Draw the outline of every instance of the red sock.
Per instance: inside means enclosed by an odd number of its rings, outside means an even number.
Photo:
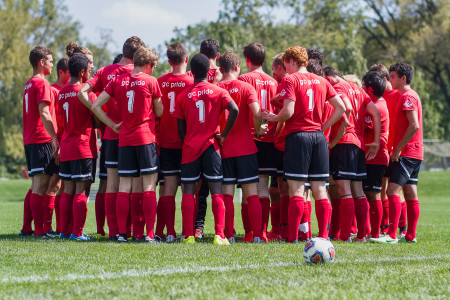
[[[306,201],[308,207],[307,216],[309,230],[308,233],[308,238],[312,238],[311,220],[312,208],[311,201]]]
[[[340,199],[331,199],[332,211],[330,225],[330,235],[334,237],[334,239],[339,239],[340,233]]]
[[[109,230],[109,237],[111,237],[115,236],[119,233],[118,229],[116,211],[116,205],[117,193],[105,193],[105,210],[107,223]]]
[[[35,234],[37,235],[41,235],[45,233],[44,229],[45,213],[45,208],[44,204],[45,200],[45,197],[34,193],[32,193],[30,199],[30,205],[34,222],[35,226]]]
[[[352,227],[352,223],[355,215],[355,206],[354,199],[352,198],[341,198],[340,201],[340,222],[341,224],[340,237],[342,241],[347,241],[350,236],[351,231]]]
[[[167,229],[167,235],[171,235],[176,236],[175,227],[175,223],[176,205],[175,196],[167,196],[167,199],[166,206],[164,206],[165,210],[163,213],[164,213],[164,219]]]
[[[133,237],[140,239],[143,237],[144,233],[144,227],[143,206],[142,208],[143,202],[143,193],[132,193],[131,196],[130,208],[131,212],[133,228]]]
[[[219,235],[222,238],[224,238],[225,216],[225,210],[224,199],[222,194],[216,194],[211,196],[212,200],[212,209],[214,217],[215,225],[215,235]]]
[[[272,203],[271,206],[270,211],[272,228],[272,232],[273,234],[278,236],[280,233],[280,215],[281,203]]]
[[[390,237],[394,239],[397,238],[397,230],[400,216],[401,212],[401,200],[400,196],[394,195],[388,197],[389,199],[389,226],[388,233]]]
[[[55,204],[54,209],[55,213],[56,225],[56,230],[57,232],[61,232],[61,228],[60,211],[60,203],[62,195],[61,194],[57,194],[55,198]]]
[[[145,221],[147,230],[147,234],[150,238],[154,238],[154,229],[156,216],[157,206],[156,193],[153,191],[148,191],[143,193],[143,208]]]
[[[354,199],[355,203],[355,213],[357,221],[357,237],[358,239],[362,239],[365,237],[366,233],[367,220],[368,216],[369,206],[366,196],[362,198]]]
[[[32,231],[32,219],[33,221],[32,213],[31,209],[30,202],[32,191],[33,190],[29,189],[24,199],[24,207],[23,220],[23,224],[22,231],[26,233],[28,233]]]
[[[331,201],[329,201],[329,207],[328,222],[328,231],[329,233],[329,229],[331,222],[332,211],[333,209],[331,203]]]
[[[420,213],[420,209],[419,200],[408,200],[407,202],[406,200],[407,207],[407,211],[408,225],[407,230],[406,237],[405,237],[407,241],[410,241],[414,239],[416,235],[416,230],[419,217]]]
[[[379,238],[380,227],[382,214],[383,212],[382,201],[380,200],[370,200],[369,203],[370,209],[369,207],[370,217],[371,237],[374,238]]]
[[[327,198],[323,199],[315,200],[315,207],[316,217],[318,221],[319,233],[318,237],[325,238],[323,239],[328,239],[328,231],[329,209],[329,203]]]
[[[97,234],[105,235],[104,227],[105,221],[105,194],[103,193],[99,193],[97,192],[95,199],[95,212],[97,228]]]
[[[50,195],[46,194],[45,196],[44,205],[44,231],[47,232],[51,230],[52,230],[52,226],[53,212],[55,205],[55,196]]]
[[[288,239],[289,234],[288,227],[288,221],[289,201],[289,196],[282,196],[280,200],[280,207],[281,205],[280,214],[280,219],[281,235],[283,239]]]
[[[241,203],[241,215],[243,223],[243,225],[245,233],[251,232],[252,231],[252,227],[249,216],[248,211],[248,203]]]
[[[262,232],[265,236],[266,235],[268,226],[270,211],[270,199],[268,198],[259,198],[260,202],[262,211]]]
[[[252,230],[253,228],[253,237],[260,237],[261,239],[262,233],[262,210],[258,195],[252,195],[247,198],[248,208],[248,215],[250,219]]]
[[[309,232],[310,228],[309,227],[309,223],[308,216],[310,216],[309,208],[308,203],[307,201],[304,201],[304,207],[303,214],[301,218],[299,229],[300,238],[303,242],[304,241],[309,238]]]
[[[72,211],[73,203],[74,196],[66,193],[61,194],[60,207],[60,213],[61,231],[64,235],[68,236],[72,233],[73,225],[71,228],[71,220],[73,215]]]
[[[356,234],[357,232],[357,225],[356,212],[355,210],[355,214],[352,221],[351,233]]]
[[[194,235],[194,223],[195,215],[194,217],[195,208],[195,204],[194,195],[190,194],[183,194],[181,206],[182,216],[182,220],[185,237],[186,238],[187,238]]]
[[[389,224],[389,200],[387,199],[383,199],[382,202],[382,207],[383,213],[382,217],[381,226],[383,226],[382,230],[381,228],[381,233],[386,234],[388,230]]]
[[[160,196],[157,206],[157,213],[156,224],[155,235],[161,237],[163,236],[165,225],[166,227],[165,220],[165,215],[168,198],[167,196]]]
[[[85,195],[79,194],[75,194],[73,202],[73,234],[76,236],[81,236],[84,228],[87,215],[87,196]]]
[[[406,201],[402,202],[401,203],[401,212],[398,227],[401,228],[401,231],[404,231],[404,228],[407,227],[407,206]]]
[[[288,242],[292,242],[297,240],[298,238],[298,231],[302,216],[303,216],[304,210],[304,198],[295,196],[290,198],[289,207],[288,219],[289,235]]]
[[[131,238],[133,229],[132,216],[130,206],[131,208],[131,195],[129,198],[129,206],[127,220],[126,224],[127,230],[127,237],[130,238]]]
[[[121,234],[127,234],[127,222],[129,213],[130,197],[130,193],[120,192],[117,195],[116,205],[116,209],[117,221],[119,232]]]
[[[226,238],[230,238],[234,236],[234,231],[233,233],[234,227],[234,219],[235,209],[233,199],[233,195],[225,194],[224,194],[225,216],[225,228],[224,233]]]
[[[194,223],[193,225],[195,230],[195,222],[198,211],[199,201],[199,196],[198,192],[196,192],[194,198]]]

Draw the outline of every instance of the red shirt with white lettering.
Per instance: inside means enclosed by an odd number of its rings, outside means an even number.
[[[389,114],[386,101],[382,98],[375,101],[373,101],[381,115],[381,132],[379,144],[380,146],[378,151],[375,157],[371,160],[366,160],[366,164],[381,165],[389,165],[389,156],[387,146],[388,137],[389,133]],[[374,132],[373,123],[372,119],[370,115],[366,114],[365,119],[365,123],[366,125],[364,137],[365,139],[365,144],[374,143]],[[369,148],[366,146],[365,152],[367,152]]]
[[[133,70],[134,66],[133,64],[123,65],[113,64],[99,69],[87,82],[91,85],[93,93],[102,92],[110,81],[116,77],[122,74],[130,72]],[[107,114],[110,119],[116,123],[119,123],[121,120],[121,113],[117,104],[115,100],[111,99],[106,105]],[[118,134],[115,133],[112,129],[107,126],[105,129],[105,133],[102,139],[110,140],[114,140],[119,138]]]
[[[186,134],[183,145],[182,152],[182,163],[185,164],[194,161],[211,145],[219,152],[219,145],[218,141],[214,136],[219,133],[219,126],[220,118],[222,111],[226,109],[229,102],[233,101],[227,91],[212,84],[207,82],[199,82],[192,85],[183,91],[177,98],[175,111],[173,115],[178,119],[182,119],[186,121]]]
[[[386,101],[387,106],[389,113],[389,131],[387,147],[389,152],[392,152],[393,148],[394,141],[395,127],[395,117],[396,109],[400,93],[396,90],[393,89],[389,91],[385,91],[383,97]]]
[[[409,122],[406,115],[406,111],[417,111],[419,124],[419,129],[412,138],[401,151],[401,156],[421,160],[423,160],[424,151],[423,142],[422,112],[421,101],[417,93],[414,90],[410,89],[401,94],[399,98],[395,116],[395,124],[394,145],[394,149],[395,149],[403,137],[409,125]]]
[[[207,80],[209,83],[213,83],[215,79],[216,75],[217,69],[211,69],[208,71]],[[189,71],[185,73],[187,74],[185,75],[189,75],[187,76],[194,78],[194,76],[192,72],[193,71]]]
[[[77,98],[77,93],[81,87],[80,83],[73,85],[67,85],[61,89],[58,98],[58,108],[59,112],[63,118],[64,133],[63,133],[60,146],[60,161],[68,161],[89,158],[97,158],[97,141],[96,132],[93,125],[92,116],[92,112]],[[89,93],[89,96],[92,101],[95,101],[96,97],[94,93]]]
[[[177,118],[173,116],[175,108],[176,97],[184,90],[188,87],[193,84],[194,81],[192,77],[186,74],[176,75],[170,73],[158,78],[159,89],[160,88],[162,96],[161,98],[164,108],[163,114],[160,118],[158,141],[158,145],[163,148],[174,149],[182,149],[182,143],[178,133],[177,124]]]
[[[323,116],[323,120],[326,121],[331,115],[334,110],[334,107],[327,101],[326,100]],[[325,137],[328,143],[329,142],[332,140],[330,139],[331,133],[331,128],[334,126],[330,126],[324,133]]]
[[[55,83],[51,85],[51,90],[53,99],[54,107],[55,118],[56,122],[54,123],[56,126],[55,130],[56,130],[58,138],[60,144],[61,140],[64,130],[63,124],[63,120],[62,116],[59,112],[58,103],[58,97],[59,93],[62,88],[62,86],[60,86]]]
[[[23,98],[23,134],[24,146],[30,144],[37,144],[48,143],[52,141],[52,139],[46,130],[40,117],[39,108],[39,104],[43,102],[48,104],[52,118],[54,114],[52,108],[52,99],[51,87],[46,79],[36,75],[30,78],[27,82],[25,86]]]
[[[155,121],[156,117],[154,112],[153,101],[155,99],[161,98],[161,94],[157,80],[149,74],[143,73],[133,74],[127,73],[119,76],[112,80],[105,88],[105,92],[116,99],[121,115],[122,124],[120,128],[119,139],[119,147],[128,146],[135,146],[151,144],[156,142]]]
[[[295,103],[294,112],[290,119],[285,122],[286,130],[286,135],[295,132],[303,131],[310,132],[322,130],[324,108],[326,100],[336,96],[337,94],[329,82],[323,78],[312,73],[303,73],[297,72],[285,77],[282,81],[281,86],[280,100],[289,99],[293,100]]]
[[[258,151],[254,142],[251,127],[251,121],[250,119],[252,115],[249,106],[251,104],[258,101],[255,89],[250,84],[237,80],[231,80],[233,81],[219,82],[217,86],[226,90],[239,108],[239,113],[235,123],[225,140],[222,149],[222,158],[225,158],[241,156],[253,154]],[[228,119],[228,109],[225,111],[226,119]]]

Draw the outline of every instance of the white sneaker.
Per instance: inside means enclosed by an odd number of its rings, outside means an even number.
[[[406,235],[402,232],[400,232],[400,234],[398,236],[398,240],[403,239],[401,238],[405,238]]]
[[[169,243],[175,242],[175,236],[173,235],[168,235],[166,239],[166,242]]]
[[[230,237],[228,240],[230,244],[236,243],[235,242],[235,237]]]
[[[254,237],[253,239],[253,243],[263,243],[263,241],[258,237]]]

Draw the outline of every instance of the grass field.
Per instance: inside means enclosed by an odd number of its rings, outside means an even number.
[[[55,240],[39,240],[32,238],[21,238],[17,235],[21,227],[23,198],[29,185],[29,181],[21,180],[0,182],[0,299],[59,298],[203,298],[227,299],[234,298],[294,298],[301,299],[321,298],[372,299],[427,298],[450,299],[450,172],[422,172],[420,176],[419,191],[421,206],[421,215],[418,226],[417,244],[381,245],[355,243],[349,244],[334,242],[337,259],[335,265],[321,266],[311,266],[303,263],[302,252],[303,243],[295,244],[274,243],[260,244],[235,244],[228,247],[212,246],[213,220],[209,205],[207,215],[206,238],[194,245],[172,244],[119,244],[107,242],[93,242],[85,243]],[[90,201],[85,233],[95,235],[94,203]],[[243,232],[237,204],[236,227],[239,234]],[[177,233],[181,228],[180,202],[177,206]],[[313,226],[313,235],[318,231]]]

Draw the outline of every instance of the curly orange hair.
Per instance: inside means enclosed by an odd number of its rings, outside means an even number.
[[[306,67],[308,64],[308,55],[306,49],[302,47],[298,46],[287,48],[282,58],[284,62],[288,62],[291,58],[299,67]]]

